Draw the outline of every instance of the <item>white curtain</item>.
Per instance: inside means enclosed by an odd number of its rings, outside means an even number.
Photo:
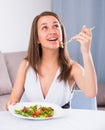
[[[93,27],[94,25],[95,29],[93,31],[93,37],[91,46],[91,50],[94,63],[96,70],[98,81],[98,83],[105,83],[105,0],[52,0],[52,11],[56,12],[61,18],[65,26],[67,35],[67,40],[68,40],[73,36],[80,32],[82,25],[86,25],[88,27]],[[79,45],[78,43],[73,41],[72,43],[68,44],[68,49],[70,54],[72,58],[79,62],[81,64],[83,64],[81,55]]]

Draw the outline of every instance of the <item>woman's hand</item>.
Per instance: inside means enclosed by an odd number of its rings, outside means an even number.
[[[8,110],[9,106],[10,105],[14,105],[18,102],[16,101],[11,101],[9,100],[6,105],[6,110]]]
[[[79,42],[80,42],[81,46],[81,52],[84,53],[89,53],[90,49],[91,42],[92,38],[92,32],[91,28],[88,28],[84,25],[83,24],[81,32],[77,35],[73,37],[73,39]]]

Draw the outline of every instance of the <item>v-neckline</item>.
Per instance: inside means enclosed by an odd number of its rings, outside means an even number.
[[[44,101],[47,100],[48,95],[49,96],[51,89],[52,89],[56,79],[57,79],[57,77],[59,74],[59,67],[56,72],[55,76],[53,80],[47,93],[46,96],[44,96],[41,85],[39,75],[37,75],[38,77],[38,82],[40,91],[42,98]]]

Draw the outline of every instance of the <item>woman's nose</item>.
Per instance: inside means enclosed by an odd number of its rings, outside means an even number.
[[[53,29],[50,29],[49,32],[50,35],[55,35],[56,33],[57,32]]]

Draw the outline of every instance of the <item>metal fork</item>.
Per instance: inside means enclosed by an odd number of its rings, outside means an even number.
[[[73,37],[75,36],[71,37],[71,39],[65,42],[65,44],[67,44],[73,41]],[[63,42],[60,42],[60,47],[63,48],[64,48],[64,44]],[[95,27],[91,27],[90,30],[91,32],[94,28],[95,30]]]

